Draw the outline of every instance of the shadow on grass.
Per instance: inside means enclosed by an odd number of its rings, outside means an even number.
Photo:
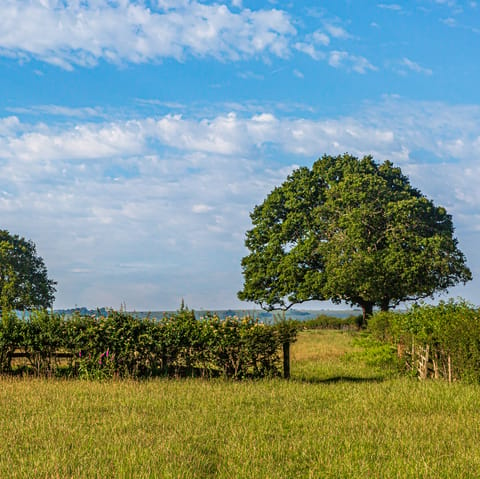
[[[385,376],[365,377],[339,376],[334,376],[328,378],[306,377],[295,377],[291,378],[291,381],[301,382],[305,383],[316,384],[331,384],[343,382],[348,383],[379,383],[385,381]]]

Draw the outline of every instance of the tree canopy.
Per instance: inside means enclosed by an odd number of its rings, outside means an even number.
[[[46,308],[52,306],[54,300],[55,286],[56,282],[48,278],[46,267],[42,258],[36,255],[36,247],[34,243],[16,235],[11,235],[7,230],[0,230],[0,310],[27,310],[33,308]]]
[[[260,205],[256,206],[251,214],[253,228],[247,232],[245,244],[250,253],[242,259],[244,287],[238,294],[240,299],[254,302],[266,309],[287,309],[293,305],[312,300],[331,300],[337,303],[342,301],[361,307],[366,318],[375,306],[386,310],[406,300],[416,300],[428,297],[472,278],[465,257],[459,249],[451,217],[443,207],[437,206],[411,185],[407,177],[389,161],[378,165],[370,155],[360,159],[347,154],[334,157],[326,155],[314,163],[311,169],[304,167],[295,170],[281,186],[275,188]]]

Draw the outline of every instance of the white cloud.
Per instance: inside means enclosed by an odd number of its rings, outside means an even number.
[[[28,131],[17,137],[10,137],[4,140],[3,145],[4,150],[2,155],[20,160],[33,161],[37,159],[46,159],[50,160],[61,159],[86,159],[110,157],[122,154],[134,154],[143,144],[141,125],[133,120],[121,125],[117,123],[104,124],[99,127],[95,125],[79,125],[71,129],[57,133],[45,129],[41,124],[32,131]]]
[[[264,76],[260,74],[252,72],[253,71],[243,71],[238,73],[238,76],[243,79],[250,80],[263,80],[264,78]]]
[[[154,4],[135,0],[91,0],[87,2],[76,0],[0,0],[0,55],[25,61],[36,59],[71,71],[75,66],[92,67],[101,61],[119,64],[132,63],[159,62],[166,58],[173,58],[182,62],[192,57],[203,58],[208,57],[223,61],[237,61],[253,59],[261,59],[268,62],[271,57],[289,58],[295,50],[303,52],[316,60],[324,60],[339,53],[321,51],[332,43],[332,39],[338,41],[352,39],[352,35],[337,23],[325,21],[321,29],[310,32],[298,32],[299,25],[286,11],[274,8],[253,10],[242,6],[242,2],[238,0],[231,1],[232,10],[224,3],[207,4],[196,0],[168,1],[158,1]],[[349,54],[350,70],[363,73],[374,68],[365,58]],[[78,109],[77,114],[87,114]]]
[[[405,69],[411,71],[429,76],[433,73],[431,69],[423,67],[419,64],[405,57],[399,62],[399,67],[398,72],[401,74],[406,74]]]
[[[341,39],[347,39],[351,38],[351,35],[342,27],[329,23],[325,23],[324,27],[328,34],[334,38]]]
[[[378,69],[368,61],[365,57],[353,55],[345,51],[334,51],[329,52],[329,57],[328,62],[332,67],[336,68],[345,67],[354,71],[361,74],[365,74],[368,71],[375,71]]]
[[[0,121],[0,135],[5,136],[13,133],[18,129],[21,127],[19,119],[15,116],[11,116],[9,117],[1,118]]]
[[[445,5],[449,7],[456,7],[457,4],[455,0],[434,0],[436,4]]]
[[[348,53],[344,51],[333,51],[331,52],[330,53],[329,60],[329,64],[334,67],[336,68],[340,67],[345,59],[348,58]]]
[[[156,118],[150,117],[127,120],[113,120],[101,123],[80,123],[51,126],[41,123],[33,125],[21,122],[17,116],[0,118],[0,157],[7,162],[33,164],[37,161],[70,162],[101,161],[148,155],[156,155],[159,148],[197,155],[220,155],[226,158],[247,158],[266,146],[284,151],[304,151],[308,156],[330,148],[335,142],[346,149],[360,151],[369,146],[386,151],[401,152],[398,142],[415,149],[421,148],[430,151],[438,158],[467,158],[476,154],[480,146],[480,132],[477,127],[480,122],[480,113],[478,107],[446,107],[439,103],[410,103],[394,97],[387,97],[382,104],[368,108],[368,115],[359,115],[346,118],[318,120],[287,117],[283,118],[268,112],[247,116],[232,112],[208,118],[195,119],[176,114],[169,114]]]
[[[440,21],[444,24],[451,28],[456,28],[473,33],[477,35],[480,34],[480,29],[476,26],[472,26],[464,23],[460,23],[456,18],[449,16],[451,17],[444,18]],[[454,14],[459,12],[453,12]]]
[[[318,50],[314,44],[312,43],[298,42],[294,44],[294,48],[299,51],[308,55],[315,60],[321,60],[325,58],[326,58],[326,54],[322,51]]]
[[[212,207],[205,204],[194,204],[192,207],[192,212],[198,214],[207,213],[213,209]]]
[[[35,58],[69,70],[73,65],[94,66],[100,59],[110,62],[128,62],[139,63],[171,57],[181,60],[190,55],[201,57],[208,56],[220,59],[235,60],[266,54],[282,57],[288,56],[290,37],[295,35],[296,31],[287,13],[276,9],[266,10],[243,9],[237,13],[231,11],[226,5],[218,4],[207,5],[194,0],[186,0],[182,2],[158,2],[158,8],[148,7],[142,2],[123,0],[119,2],[100,0],[85,2],[74,0],[21,0],[2,0],[0,23],[0,54],[22,58]],[[242,8],[237,1],[235,7]]]
[[[382,3],[377,5],[379,8],[388,10],[397,11],[402,11],[402,7],[398,4],[386,4]]]
[[[232,158],[247,157],[268,146],[277,150],[309,156],[335,148],[335,144],[343,144],[349,151],[358,150],[365,139],[374,144],[392,143],[393,137],[392,131],[375,128],[367,128],[353,120],[330,120],[320,121],[301,119],[281,119],[270,113],[264,113],[247,117],[240,117],[234,112],[215,117],[197,120],[169,114],[159,118],[148,118],[99,124],[79,124],[61,131],[41,124],[34,126],[16,124],[17,133],[0,138],[0,144],[3,148],[0,157],[32,164],[36,162],[75,161],[81,166],[85,161],[121,159],[128,156],[154,154],[156,149],[165,147],[181,152],[188,152],[194,154],[219,155]]]
[[[356,38],[344,28],[336,23],[327,21],[323,21],[323,26],[312,33],[305,35],[302,41],[298,41],[293,44],[293,48],[309,56],[316,61],[325,60],[331,66],[335,68],[343,68],[349,71],[353,71],[357,73],[364,74],[370,71],[375,71],[378,69],[366,58],[346,51],[333,48],[331,44],[340,42],[343,40],[350,40]]]
[[[207,119],[197,122],[189,120],[185,120],[179,115],[167,116],[157,121],[148,120],[145,124],[146,129],[155,137],[165,144],[175,148],[189,150],[230,155],[242,153],[247,146],[242,140],[242,130],[244,127],[244,122],[238,121],[235,113],[230,113],[224,116],[219,116],[211,120]]]
[[[320,45],[327,46],[330,44],[330,39],[328,35],[327,35],[323,32],[319,30],[313,32],[312,37],[313,42]]]
[[[441,22],[450,27],[454,27],[457,26],[457,20],[451,17],[441,20],[443,21]]]
[[[106,115],[101,108],[95,107],[75,108],[56,105],[37,105],[29,108],[21,107],[12,107],[6,108],[7,111],[20,114],[29,113],[39,115],[49,115],[67,117],[83,118],[94,117],[102,117]]]

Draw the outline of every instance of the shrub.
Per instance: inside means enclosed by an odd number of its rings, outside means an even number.
[[[49,375],[55,373],[58,365],[56,353],[64,349],[65,345],[65,324],[62,317],[59,315],[44,309],[30,311],[28,315],[23,318],[20,329],[21,335],[21,342],[18,346],[25,354],[33,370],[36,375]]]
[[[384,312],[375,314],[370,320],[368,325],[369,331],[373,338],[396,346],[398,357],[403,358],[407,370],[414,371],[421,377],[431,376],[437,378],[442,377],[449,380],[462,379],[480,382],[480,311],[476,308],[463,300],[451,300],[447,302],[441,302],[435,306],[423,304],[414,306],[405,313]]]
[[[22,325],[17,315],[14,311],[3,312],[0,323],[0,372],[6,372],[11,371],[12,354],[20,347],[21,341],[22,331],[21,329]]]
[[[322,314],[313,319],[308,320],[304,321],[298,321],[298,327],[306,329],[328,329],[341,330],[358,329],[363,319],[362,316],[355,316],[353,315],[346,318],[341,318],[333,316]]]

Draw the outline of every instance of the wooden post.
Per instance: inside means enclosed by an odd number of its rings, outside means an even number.
[[[428,373],[429,351],[429,346],[428,343],[424,349],[423,347],[419,355],[418,368],[419,379],[425,379],[428,377]]]
[[[413,372],[416,366],[416,356],[415,345],[415,341],[413,337],[412,337],[411,356],[411,369]]]
[[[291,342],[287,341],[283,343],[283,375],[285,379],[289,379],[290,377],[290,343]]]
[[[452,378],[451,361],[451,357],[449,353],[448,358],[448,382],[450,383],[452,382]]]
[[[434,373],[434,379],[438,379],[439,377],[438,359],[438,355],[436,352],[432,361]]]

